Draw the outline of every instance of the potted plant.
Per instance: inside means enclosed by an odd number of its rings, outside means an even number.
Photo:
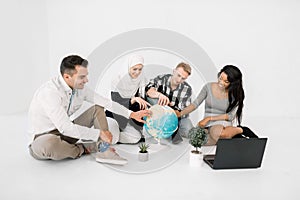
[[[139,150],[138,159],[141,161],[147,161],[149,157],[148,148],[149,148],[149,144],[144,143],[140,143],[139,146],[140,152]]]
[[[190,165],[195,166],[200,166],[201,162],[202,153],[200,150],[200,149],[207,141],[207,135],[206,130],[198,126],[196,127],[192,127],[194,128],[190,129],[188,134],[189,138],[189,142],[194,148],[190,153]]]

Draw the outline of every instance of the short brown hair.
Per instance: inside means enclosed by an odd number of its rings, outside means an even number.
[[[176,69],[181,68],[179,67],[184,68],[182,69],[190,75],[191,75],[191,68],[189,64],[183,62],[179,63],[176,67]]]

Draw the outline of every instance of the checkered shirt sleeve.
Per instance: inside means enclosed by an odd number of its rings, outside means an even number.
[[[158,91],[169,97],[170,102],[176,105],[181,110],[188,106],[191,102],[192,90],[191,86],[188,83],[184,82],[178,86],[177,90],[171,91],[170,85],[171,75],[171,74],[168,74],[164,75],[160,75],[155,78],[150,80],[149,84],[147,85],[146,90],[150,89],[152,87],[156,88],[157,90]],[[186,116],[182,116],[183,118],[188,116],[187,114]]]

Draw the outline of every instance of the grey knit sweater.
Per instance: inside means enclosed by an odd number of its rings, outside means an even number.
[[[224,127],[233,125],[233,122],[236,116],[237,107],[236,107],[228,113],[226,113],[226,110],[229,104],[228,98],[224,99],[219,99],[214,96],[212,92],[212,83],[210,82],[203,86],[202,90],[200,92],[197,97],[192,103],[196,108],[201,105],[204,100],[205,100],[205,112],[204,117],[226,114],[228,115],[228,121],[223,120],[217,121],[210,121],[206,126],[208,127],[219,124],[219,125],[223,125]]]

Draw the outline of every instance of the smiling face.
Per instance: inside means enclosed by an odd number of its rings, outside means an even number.
[[[136,65],[135,65],[129,69],[129,73],[130,77],[134,79],[138,78],[141,73],[142,73],[143,66],[142,64],[138,64]]]
[[[87,67],[84,67],[80,65],[76,65],[75,68],[76,69],[72,71],[74,72],[70,74],[65,73],[63,76],[63,77],[65,81],[68,85],[70,87],[73,89],[83,89],[85,84],[88,82],[88,77],[87,79],[88,71]]]
[[[228,89],[228,88],[230,84],[230,83],[227,78],[227,74],[223,72],[222,72],[219,77],[218,80],[218,86],[222,89]]]

